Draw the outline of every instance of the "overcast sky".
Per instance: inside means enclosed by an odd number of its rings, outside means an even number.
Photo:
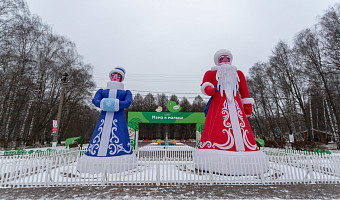
[[[301,30],[315,25],[318,17],[330,6],[334,5],[338,1],[330,0],[167,0],[34,0],[26,0],[31,12],[40,16],[44,22],[50,25],[56,33],[65,36],[75,43],[78,51],[84,58],[85,62],[93,65],[93,75],[97,86],[105,89],[109,71],[116,66],[123,66],[126,70],[125,88],[132,90],[134,94],[138,91],[168,92],[177,94],[180,96],[193,97],[200,93],[200,86],[204,73],[214,65],[213,56],[216,51],[223,48],[230,49],[234,57],[233,64],[247,75],[250,67],[258,61],[266,61],[275,45],[281,40],[291,43],[295,35]]]

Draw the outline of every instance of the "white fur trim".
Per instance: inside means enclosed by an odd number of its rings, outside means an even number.
[[[204,82],[206,83],[203,83],[201,87],[201,91],[203,94],[208,96],[205,91],[205,88],[208,86],[210,86],[214,88],[214,85],[213,84],[209,82]]]
[[[211,71],[217,71],[219,66],[213,66],[212,68],[211,66]],[[230,64],[231,66],[236,68],[237,70],[236,66]]]
[[[217,51],[214,56],[214,61],[216,65],[219,65],[218,61],[218,57],[220,57],[222,55],[228,55],[230,58],[230,63],[232,63],[233,57],[232,53],[228,50],[226,49],[222,49],[218,51]]]
[[[117,67],[116,67],[112,70],[109,72],[109,77],[111,80],[111,74],[115,72],[121,74],[122,76],[122,81],[124,81],[126,71],[125,68],[119,66]]]
[[[195,168],[206,171],[211,171],[224,174],[231,175],[256,175],[264,173],[268,170],[269,161],[267,157],[264,152],[260,151],[253,151],[239,152],[227,151],[211,149],[198,149],[193,152],[193,157]]]
[[[115,99],[115,110],[116,112],[119,111],[119,99]]]
[[[211,71],[217,71],[218,70],[218,66],[213,66],[212,68],[211,66]]]
[[[80,157],[77,163],[77,170],[81,173],[92,173],[90,174],[99,173],[115,173],[127,171],[132,170],[137,167],[137,160],[136,155],[132,154],[128,154],[126,155],[119,156],[105,157],[96,157],[84,155]]]
[[[243,98],[242,100],[241,98],[241,102],[244,106],[244,104],[252,104],[253,106],[254,102],[254,99],[252,98]]]
[[[234,100],[231,101],[225,100],[224,106],[226,107],[222,109],[227,109],[229,108],[230,119],[232,127],[235,143],[236,150],[239,151],[245,151],[245,145],[242,136],[243,135],[241,129],[240,124],[242,121],[240,122],[238,116],[239,111],[238,113]],[[224,119],[224,125],[227,122]],[[223,125],[225,126],[226,129],[227,127],[227,126]]]
[[[111,89],[124,90],[124,83],[120,82],[113,81],[109,81],[108,83],[107,81],[107,89]]]
[[[105,98],[103,98],[100,102],[100,109],[103,109],[103,102]]]

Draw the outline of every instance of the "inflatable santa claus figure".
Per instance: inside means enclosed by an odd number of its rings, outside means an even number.
[[[212,171],[225,174],[248,175],[261,173],[267,170],[268,166],[268,160],[265,154],[258,149],[254,136],[246,116],[252,114],[252,106],[254,99],[250,98],[244,74],[234,66],[232,64],[233,56],[229,50],[223,49],[216,52],[214,56],[215,66],[205,73],[201,87],[202,93],[211,97],[207,105],[206,111],[206,118],[201,138],[198,149],[192,153],[193,155],[196,168],[207,171]]]
[[[136,156],[133,154],[128,131],[124,108],[128,108],[131,104],[132,100],[132,93],[128,90],[124,90],[124,86],[123,81],[125,77],[125,69],[122,67],[115,67],[109,74],[110,80],[107,84],[107,89],[99,89],[96,93],[92,101],[95,106],[102,110],[85,155],[80,158],[77,164],[77,168],[79,172],[90,173],[112,173],[130,170],[135,168],[137,164]]]

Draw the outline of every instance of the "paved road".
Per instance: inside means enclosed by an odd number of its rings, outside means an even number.
[[[128,200],[137,199],[340,199],[340,185],[325,185],[273,185],[267,186],[245,185],[230,185],[224,186],[220,185],[210,186],[185,185],[181,186],[163,186],[159,187],[155,186],[131,186],[109,187],[71,187],[45,188],[5,189],[0,189],[0,199],[130,199]]]

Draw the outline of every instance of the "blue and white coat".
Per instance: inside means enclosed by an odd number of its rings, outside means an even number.
[[[128,90],[124,91],[124,83],[112,81],[107,83],[107,89],[99,89],[96,93],[92,101],[94,105],[102,110],[100,115],[89,145],[86,154],[87,156],[100,157],[106,157],[119,156],[133,153],[132,152],[132,149],[129,136],[126,119],[125,115],[124,108],[128,108],[131,104],[132,100],[132,93]]]

